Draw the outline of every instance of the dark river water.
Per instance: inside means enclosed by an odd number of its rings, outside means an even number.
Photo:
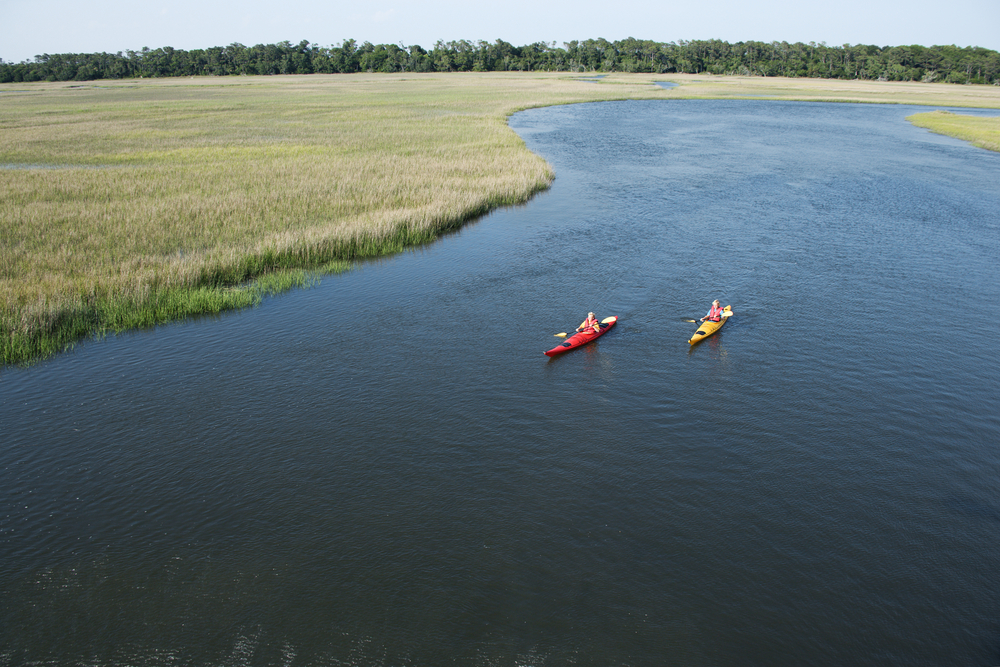
[[[0,372],[0,667],[19,665],[1000,665],[1000,336],[992,315],[1000,298],[1000,156],[909,125],[912,107],[737,101],[661,101],[573,105],[519,113],[510,125],[557,170],[553,188],[522,207],[500,210],[427,247],[359,267],[253,309],[86,343],[45,363]],[[552,360],[541,355],[591,311],[620,323],[599,341]],[[693,349],[686,341],[714,297],[737,313],[720,332]]]

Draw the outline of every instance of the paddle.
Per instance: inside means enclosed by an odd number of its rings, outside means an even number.
[[[601,321],[602,324],[606,324],[612,321],[616,317],[612,316],[605,319]],[[555,337],[566,338],[569,334],[565,332],[554,334]]]
[[[702,320],[691,319],[689,318],[682,318],[682,321],[692,323],[700,323]],[[720,317],[725,318],[730,317],[733,313],[730,311],[724,311]]]

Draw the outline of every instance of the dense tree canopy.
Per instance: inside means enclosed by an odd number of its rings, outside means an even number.
[[[529,71],[699,73],[903,81],[935,81],[1000,85],[1000,53],[985,48],[946,46],[894,46],[855,45],[829,46],[823,43],[751,42],[730,43],[719,40],[660,42],[630,38],[612,42],[602,39],[567,42],[561,48],[542,42],[518,47],[499,39],[494,42],[438,41],[430,51],[416,45],[374,44],[347,39],[338,46],[323,47],[306,41],[251,46],[239,44],[186,51],[167,47],[115,53],[39,55],[32,62],[0,63],[0,82],[83,80],[207,75],[462,71]]]

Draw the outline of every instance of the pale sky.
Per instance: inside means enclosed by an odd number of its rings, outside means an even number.
[[[486,3],[463,0],[383,0],[377,3],[341,0],[172,0],[156,3],[119,0],[0,0],[0,57],[6,62],[20,62],[44,53],[112,53],[167,46],[187,50],[239,43],[247,45],[308,41],[321,46],[339,45],[345,38],[381,44],[421,45],[429,50],[437,40],[506,41],[518,47],[535,42],[557,43],[603,37],[611,41],[631,37],[662,42],[689,40],[824,42],[832,46],[846,44],[979,46],[1000,51],[1000,0],[952,0],[943,4],[936,0],[841,0],[819,3],[808,0],[716,0],[709,2],[666,0],[502,0]]]

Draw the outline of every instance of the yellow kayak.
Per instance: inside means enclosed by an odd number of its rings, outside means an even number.
[[[723,310],[722,319],[718,322],[706,321],[701,324],[696,332],[689,340],[689,344],[693,345],[717,332],[725,323],[732,314],[731,306],[727,305]]]

